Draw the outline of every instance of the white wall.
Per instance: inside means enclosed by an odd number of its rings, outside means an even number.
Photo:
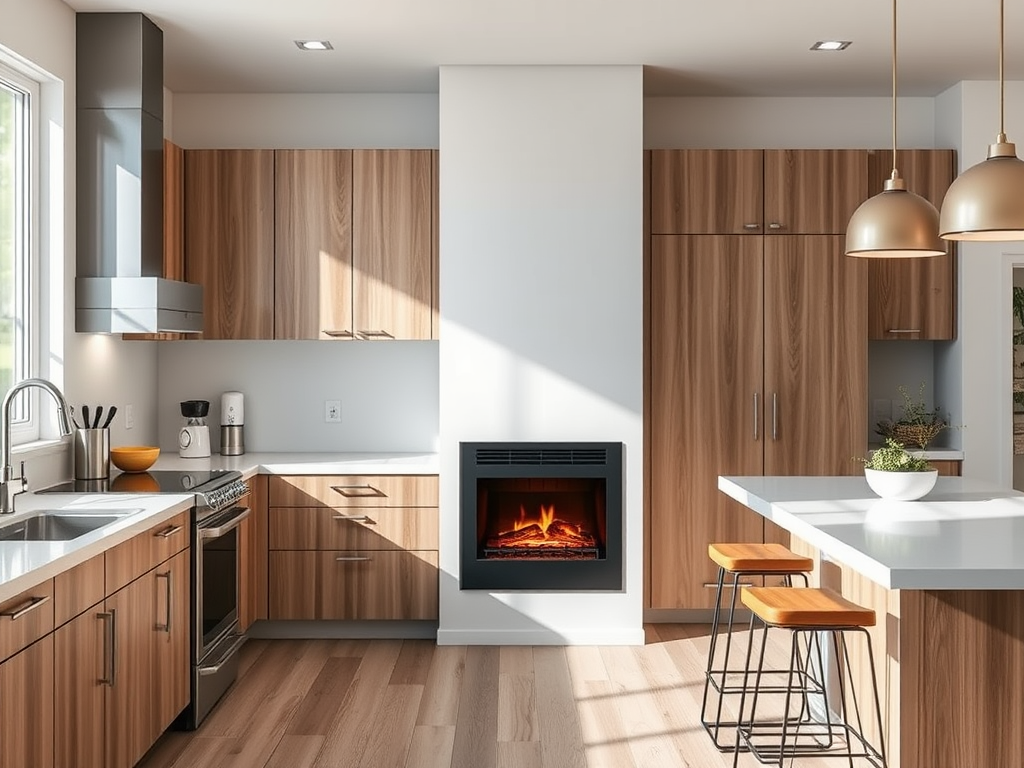
[[[886,148],[891,146],[891,99],[886,97],[839,98],[817,97],[659,97],[645,99],[644,138],[646,148],[775,148]],[[898,142],[901,147],[930,148],[947,145],[935,143],[934,99],[913,97],[898,99]]]
[[[60,0],[0,0],[0,46],[8,55],[33,65],[42,84],[41,101],[44,111],[39,140],[45,171],[40,182],[44,201],[40,215],[41,292],[48,297],[49,308],[43,307],[42,330],[51,349],[40,363],[40,374],[60,385],[72,403],[135,405],[138,417],[134,431],[126,432],[120,419],[112,426],[112,444],[151,443],[156,437],[156,352],[152,343],[126,343],[117,338],[74,333],[75,217],[75,13]],[[71,471],[66,449],[55,456],[50,450],[37,468],[30,457],[27,471],[33,489],[50,482]],[[43,416],[52,421],[54,411],[45,395],[41,398]]]
[[[642,643],[642,626],[642,76],[641,67],[442,67],[440,78],[441,353],[440,363],[441,545],[440,643]],[[497,593],[459,590],[459,442],[495,440],[589,440],[625,442],[625,558],[623,590],[616,593]]]
[[[211,408],[208,419],[214,451],[219,450],[220,398],[223,391],[236,390],[245,394],[245,440],[247,452],[360,452],[365,451],[432,452],[437,450],[438,410],[438,343],[425,341],[338,342],[326,341],[179,341],[162,343],[159,364],[159,443],[165,451],[177,451],[177,432],[183,422],[178,403],[190,399],[210,400]],[[325,400],[342,401],[342,423],[324,422]]]

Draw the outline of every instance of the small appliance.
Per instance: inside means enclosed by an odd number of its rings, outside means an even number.
[[[220,453],[225,456],[235,456],[244,454],[244,394],[235,390],[222,393],[221,406]]]
[[[179,432],[179,456],[186,458],[206,458],[211,456],[209,431],[206,421],[206,417],[209,411],[209,401],[201,400],[189,400],[180,402],[181,415],[185,418],[186,422]]]

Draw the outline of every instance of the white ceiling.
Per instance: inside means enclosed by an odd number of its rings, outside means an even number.
[[[174,92],[393,92],[437,92],[439,65],[644,64],[647,95],[887,95],[890,91],[891,2],[887,0],[360,0],[64,0],[76,11],[142,11],[165,31],[165,85]],[[906,95],[933,96],[960,80],[991,80],[997,76],[998,0],[899,0],[900,93]],[[1006,10],[1007,78],[1024,80],[1024,5],[1010,1]],[[816,39],[852,39],[853,45],[842,53],[817,53],[807,50]],[[335,51],[301,52],[294,39],[330,39]]]

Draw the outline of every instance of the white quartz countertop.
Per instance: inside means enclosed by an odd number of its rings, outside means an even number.
[[[182,458],[173,452],[162,452],[153,470],[212,470],[224,469],[241,471],[244,477],[260,474],[295,475],[386,475],[430,475],[439,473],[439,456],[435,453],[249,453],[234,457],[221,456],[217,454],[205,459]]]
[[[883,587],[894,589],[1024,589],[1024,494],[963,477],[938,477],[935,488],[919,501],[890,501],[877,498],[862,477],[751,477],[719,477],[718,487],[723,492],[817,548],[829,557],[857,570]]]

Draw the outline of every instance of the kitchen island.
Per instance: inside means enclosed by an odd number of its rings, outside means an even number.
[[[884,734],[891,767],[905,768],[1024,767],[1024,494],[959,477],[940,477],[933,491],[915,503],[879,500],[862,477],[719,477],[719,490],[791,533],[793,550],[816,558],[815,583],[841,590],[846,597],[875,609],[879,618],[872,634],[886,726]],[[867,695],[871,676],[862,648],[852,660],[861,697]]]

